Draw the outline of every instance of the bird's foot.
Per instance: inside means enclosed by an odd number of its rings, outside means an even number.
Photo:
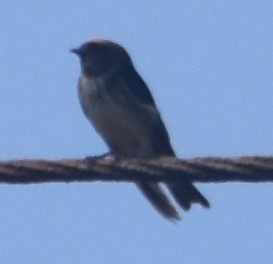
[[[92,161],[96,160],[101,159],[113,160],[117,158],[110,152],[100,155],[96,156],[89,156],[85,157],[85,160]]]

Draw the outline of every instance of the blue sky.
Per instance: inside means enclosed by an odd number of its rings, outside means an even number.
[[[0,46],[1,53],[0,76],[1,97],[0,112],[0,159],[37,158],[49,159],[76,158],[105,153],[107,149],[103,142],[83,116],[77,99],[76,86],[79,70],[79,60],[68,51],[87,39],[97,37],[109,38],[124,45],[132,56],[136,67],[150,87],[167,126],[175,149],[179,157],[213,156],[232,157],[244,155],[272,155],[273,136],[273,1],[200,1],[82,1],[2,1],[0,12],[1,31]],[[273,186],[269,184],[196,184],[211,202],[212,207],[209,211],[197,206],[187,213],[181,212],[183,220],[174,225],[159,216],[133,185],[118,183],[77,183],[71,184],[44,184],[25,186],[0,185],[0,263],[120,263],[251,263],[272,263],[273,259]]]

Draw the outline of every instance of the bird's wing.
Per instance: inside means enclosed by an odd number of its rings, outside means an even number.
[[[156,105],[152,95],[146,84],[142,78],[134,68],[131,68],[125,71],[122,77],[123,79],[127,84],[130,88],[130,91],[140,103],[147,105],[156,107]]]
[[[149,128],[153,136],[151,139],[153,143],[155,156],[168,155],[175,155],[170,143],[169,135],[162,119],[152,95],[149,89],[144,81],[138,73],[134,68],[131,68],[126,71],[123,71],[123,74],[119,75],[118,84],[113,86],[117,89],[129,89],[129,91],[125,91],[121,93],[113,93],[123,95],[127,94],[130,98],[123,98],[126,103],[130,102],[131,106],[126,108],[129,110],[134,105],[138,107],[138,115],[142,117],[149,124]],[[122,99],[120,97],[120,102]]]

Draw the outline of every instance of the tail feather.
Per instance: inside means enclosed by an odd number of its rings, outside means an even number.
[[[145,196],[158,211],[165,217],[171,220],[180,220],[179,214],[178,213],[171,203],[168,198],[164,193],[162,189],[158,183],[137,183],[138,188],[140,189]]]
[[[190,183],[176,184],[168,184],[168,187],[170,191],[174,197],[176,201],[184,210],[188,210],[190,209],[192,204],[194,203],[198,203],[204,207],[209,209],[210,205],[208,201],[194,186],[194,185],[189,182]]]

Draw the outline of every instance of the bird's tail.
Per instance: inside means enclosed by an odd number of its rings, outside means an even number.
[[[177,203],[179,204],[181,208],[188,211],[193,203],[197,203],[201,205],[206,208],[207,208],[211,207],[208,201],[198,190],[192,183],[188,182],[189,183],[177,184],[169,184],[167,185],[171,193],[174,197]]]
[[[138,187],[145,196],[151,203],[162,215],[168,219],[173,220],[180,220],[179,214],[178,213],[175,208],[170,201],[163,191],[162,187],[157,183],[141,183],[137,183]]]
[[[162,215],[168,219],[173,220],[180,220],[179,214],[168,198],[163,191],[162,187],[157,183],[141,183],[136,184],[145,196],[151,203]],[[189,210],[192,203],[199,203],[204,207],[209,208],[210,207],[209,203],[205,197],[190,183],[176,184],[169,184],[167,185],[171,193],[174,197],[177,203],[185,210]]]

